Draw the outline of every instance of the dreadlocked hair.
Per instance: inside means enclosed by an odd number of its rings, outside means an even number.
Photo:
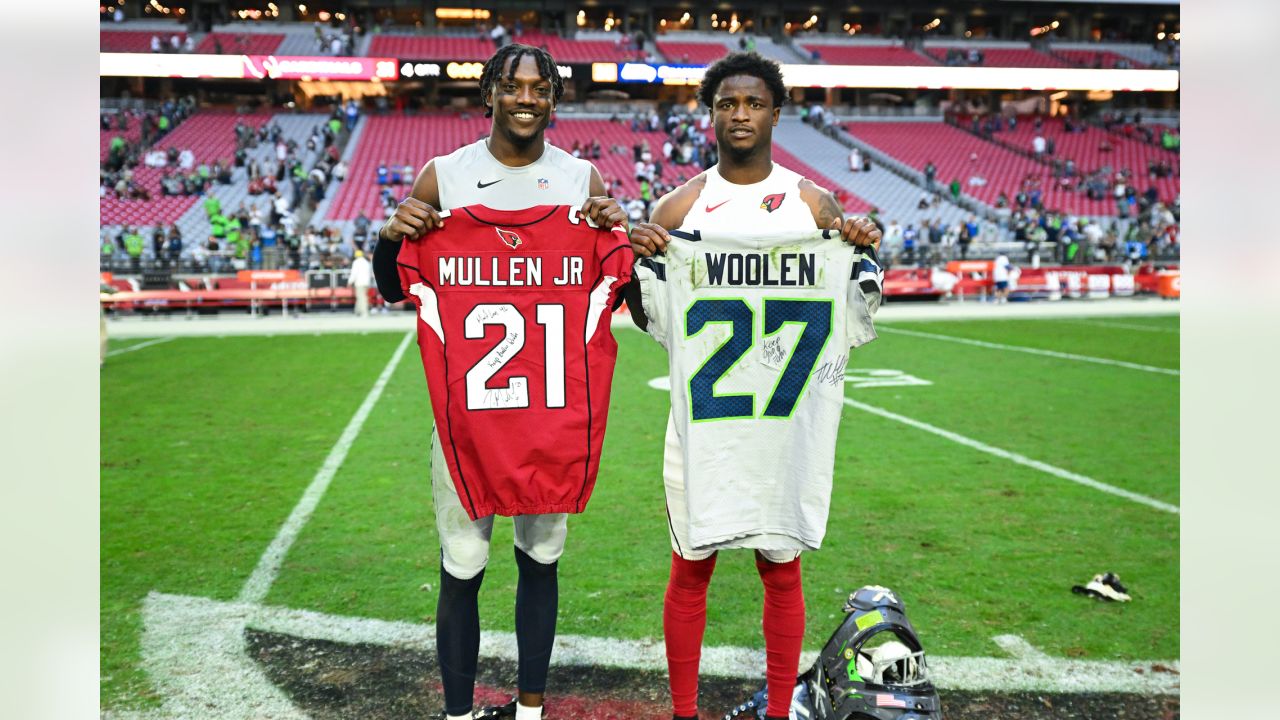
[[[760,79],[765,83],[773,97],[773,108],[781,107],[786,100],[786,90],[779,64],[754,52],[738,52],[728,54],[708,67],[698,91],[698,98],[701,104],[713,109],[716,94],[722,81],[728,77],[736,75],[752,76]]]
[[[507,67],[507,59],[512,59],[505,79],[512,79],[516,69],[524,56],[529,55],[535,59],[540,76],[552,83],[553,105],[558,105],[564,90],[563,81],[554,60],[546,50],[528,45],[517,43],[513,43],[500,48],[484,65],[480,82],[482,97],[486,95],[490,96],[490,104],[486,106],[484,117],[488,118],[493,116],[492,99],[492,89],[504,67]]]

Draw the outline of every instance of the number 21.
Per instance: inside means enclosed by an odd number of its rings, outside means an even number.
[[[529,408],[528,378],[524,376],[512,376],[504,387],[488,388],[487,382],[524,348],[526,331],[525,319],[514,305],[506,303],[486,303],[475,306],[464,319],[464,336],[468,339],[483,339],[487,325],[501,325],[506,330],[503,338],[467,372],[465,377],[467,408],[471,410]],[[548,408],[565,408],[565,337],[564,306],[555,304],[538,304],[536,308],[536,322],[544,327],[545,344],[544,353],[546,404]]]

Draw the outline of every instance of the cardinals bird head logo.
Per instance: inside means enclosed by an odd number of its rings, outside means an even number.
[[[765,209],[771,213],[779,208],[785,197],[785,193],[778,194],[774,194],[766,195],[762,200],[760,208]]]
[[[522,244],[522,240],[519,235],[512,231],[499,228],[494,228],[502,242],[511,248],[516,249]]]

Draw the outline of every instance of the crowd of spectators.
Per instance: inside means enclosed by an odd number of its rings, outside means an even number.
[[[106,157],[100,163],[99,197],[111,196],[123,200],[151,200],[151,191],[135,180],[135,172],[139,166],[160,167],[183,160],[193,176],[197,171],[189,152],[184,156],[182,151],[171,147],[166,152],[152,148],[193,112],[196,99],[188,97],[166,100],[158,109],[138,111],[126,110],[100,114],[100,131],[118,133],[110,139]],[[125,137],[135,122],[140,125],[137,141],[131,141]],[[209,177],[212,171],[205,166],[203,176],[190,177],[193,186]]]

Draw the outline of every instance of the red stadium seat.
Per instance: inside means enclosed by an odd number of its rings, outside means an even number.
[[[219,44],[221,48],[221,54],[273,55],[285,37],[283,34],[237,33],[228,32],[215,32],[207,34],[196,48],[196,53],[211,54],[216,52]]]
[[[191,150],[195,156],[197,165],[203,163],[213,164],[217,160],[229,161],[233,159],[235,148],[234,127],[239,120],[256,128],[270,120],[271,114],[242,115],[210,112],[193,115],[153,145],[154,149],[162,150],[172,147]],[[153,198],[149,201],[131,200],[119,200],[109,196],[100,199],[100,225],[148,225],[173,223],[197,201],[199,197],[163,197],[160,192],[160,180],[166,169],[138,166],[134,171],[134,181],[146,188]]]
[[[168,46],[173,35],[177,35],[184,43],[188,34],[176,24],[172,29],[149,31],[132,31],[104,30],[100,31],[100,52],[109,53],[144,53],[151,52],[151,38],[158,35],[164,45]]]
[[[959,50],[964,53],[971,49],[980,50],[984,57],[982,66],[987,67],[1057,68],[1069,68],[1073,66],[1052,56],[1028,48],[1024,49],[1003,47],[984,47],[976,45],[951,48],[941,47],[927,47],[926,52],[940,62],[944,62],[949,50]]]
[[[812,52],[816,51],[824,63],[835,65],[881,65],[904,66],[931,66],[936,64],[933,60],[918,53],[899,46],[829,45],[805,44],[804,49]]]

